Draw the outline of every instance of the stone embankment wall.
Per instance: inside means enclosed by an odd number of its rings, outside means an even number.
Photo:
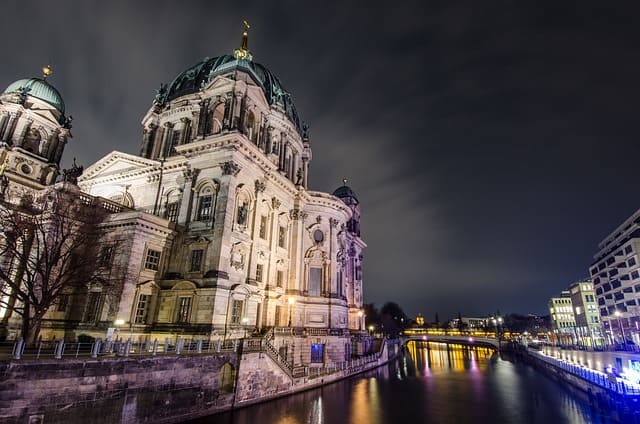
[[[174,423],[264,401],[321,386],[383,365],[398,354],[398,343],[383,343],[381,351],[371,360],[357,360],[342,368],[331,369],[315,367],[305,369],[302,377],[293,377],[293,373],[280,366],[265,352],[255,352],[182,356],[47,360],[13,360],[0,363],[0,423]]]
[[[237,354],[211,355],[83,360],[12,361],[0,363],[0,423],[12,423],[43,422],[48,423],[151,423],[178,422],[191,417],[206,415],[231,408],[234,394],[225,385],[230,383],[228,370],[237,369]]]

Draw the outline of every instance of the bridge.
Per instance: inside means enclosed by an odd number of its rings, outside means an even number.
[[[453,332],[424,330],[420,329],[409,329],[404,331],[401,337],[401,344],[405,345],[410,341],[426,343],[441,343],[468,346],[476,346],[500,350],[502,346],[502,341],[490,333],[469,333],[465,334],[458,331]]]

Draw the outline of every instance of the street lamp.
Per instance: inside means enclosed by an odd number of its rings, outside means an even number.
[[[292,306],[294,305],[295,301],[296,300],[292,297],[290,297],[288,298],[289,310],[289,314],[288,327],[291,327],[292,323]]]
[[[115,327],[115,339],[117,340],[119,337],[120,326],[121,326],[126,322],[122,319],[116,319],[114,323]]]
[[[243,317],[242,320],[242,324],[244,328],[244,338],[246,338],[247,334],[247,329],[246,327],[248,322],[248,318],[247,317]]]
[[[362,320],[363,312],[362,310],[358,310],[357,314],[358,316],[358,330],[360,331],[362,328]]]
[[[621,323],[621,322],[620,318],[622,314],[621,313],[619,310],[616,310],[614,314],[617,318],[618,323],[620,328],[622,339],[623,345],[623,347],[626,351],[626,340],[623,327]]]
[[[372,335],[375,328],[373,325],[371,325],[367,328],[369,329],[369,333],[370,337]]]

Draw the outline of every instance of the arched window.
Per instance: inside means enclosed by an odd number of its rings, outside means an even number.
[[[225,104],[224,103],[220,103],[215,106],[212,112],[211,117],[211,124],[210,129],[208,133],[211,134],[217,134],[221,132],[223,128],[223,124]]]
[[[233,392],[235,376],[235,370],[232,364],[227,362],[221,368],[219,375],[219,386],[222,392],[230,393]]]
[[[213,209],[215,192],[212,186],[208,185],[201,189],[199,193],[198,200],[196,220],[201,221],[210,221],[213,216]]]

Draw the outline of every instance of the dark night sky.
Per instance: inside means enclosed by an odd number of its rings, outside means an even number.
[[[0,85],[7,86],[16,79],[39,75],[41,67],[50,62],[55,72],[49,81],[60,90],[74,119],[73,138],[65,153],[64,166],[75,157],[86,166],[115,149],[138,154],[141,137],[141,119],[150,106],[157,87],[206,56],[226,55],[238,46],[244,17],[252,23],[249,42],[255,60],[270,68],[292,94],[301,117],[310,124],[313,154],[310,188],[333,192],[345,175],[360,198],[363,210],[363,237],[369,246],[365,256],[365,301],[380,305],[389,299],[398,302],[411,316],[419,312],[426,316],[480,315],[495,312],[546,313],[547,299],[586,274],[598,242],[640,206],[638,119],[640,92],[639,2],[523,1],[316,2],[110,1],[3,1],[0,18],[1,53]]]

